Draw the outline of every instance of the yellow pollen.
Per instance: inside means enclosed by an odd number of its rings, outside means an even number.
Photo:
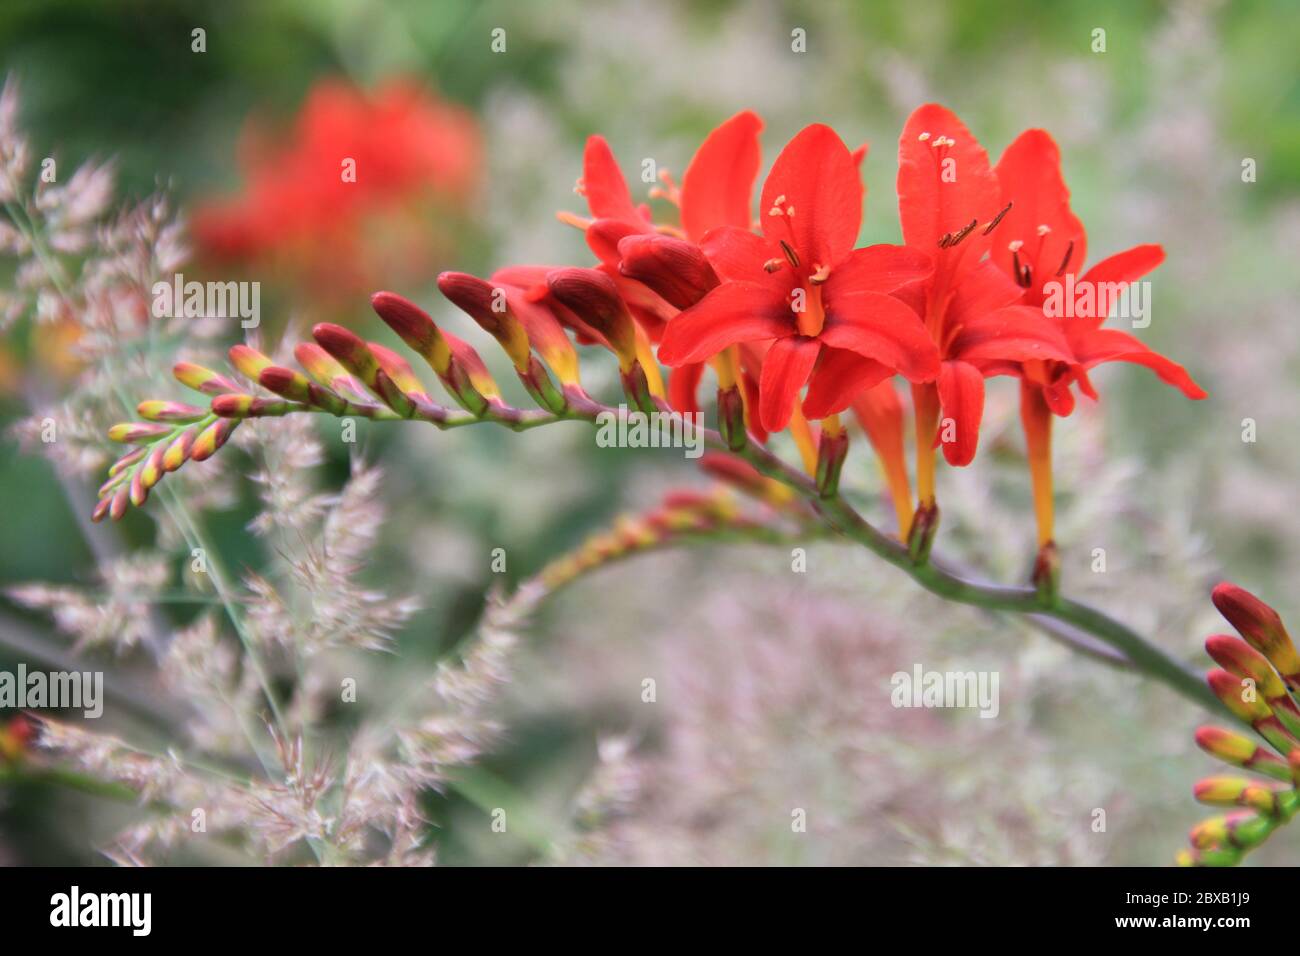
[[[814,273],[809,278],[809,282],[816,285],[825,282],[829,276],[831,267],[818,265]]]
[[[1008,244],[1008,250],[1012,252],[1018,252],[1022,248],[1024,244],[1023,240],[1014,240]]]
[[[1037,235],[1044,236],[1051,232],[1051,228],[1045,224],[1041,224],[1036,228]]]
[[[930,139],[931,134],[928,132],[922,132],[918,137],[918,141],[924,142]]]
[[[786,197],[783,193],[773,200],[774,206],[779,206],[786,201]]]
[[[783,215],[783,211],[779,208],[774,206],[768,213],[769,216],[778,216]]]
[[[792,204],[786,208],[785,213],[787,216],[792,217],[795,215],[795,208]]]

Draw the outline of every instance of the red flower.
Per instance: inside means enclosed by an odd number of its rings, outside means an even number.
[[[659,193],[680,207],[681,228],[653,223],[648,206],[636,206],[606,140],[596,135],[589,139],[584,155],[584,171],[579,186],[595,219],[584,225],[589,248],[602,260],[602,268],[612,272],[631,311],[654,342],[661,338],[664,326],[679,310],[691,307],[720,282],[697,243],[710,229],[727,225],[749,230],[752,224],[753,189],[761,159],[760,134],[764,124],[758,115],[747,109],[731,117],[710,132],[688,165],[679,190],[665,173],[660,175],[667,188]],[[698,411],[696,392],[703,373],[703,363],[689,363],[673,371],[668,392],[671,405],[684,413]],[[752,387],[743,357],[732,354],[723,373],[729,379],[737,364],[743,384]]]
[[[1007,312],[1028,315],[1043,327],[1061,331],[1072,357],[986,363],[985,374],[1013,374],[1020,378],[1022,423],[1025,432],[1034,491],[1040,546],[1046,545],[1054,536],[1050,440],[1051,415],[1068,416],[1074,409],[1073,383],[1092,400],[1098,398],[1087,373],[1095,366],[1114,360],[1146,365],[1193,400],[1207,396],[1182,366],[1151,350],[1129,333],[1101,327],[1123,289],[1159,265],[1165,256],[1159,245],[1140,245],[1102,260],[1075,279],[1086,258],[1087,238],[1083,225],[1070,209],[1069,192],[1061,173],[1059,148],[1044,130],[1026,130],[1006,149],[995,170],[1003,202],[1010,205],[991,250],[991,260],[1021,288],[1020,304]]]
[[[479,134],[471,114],[405,81],[392,81],[371,95],[335,79],[314,86],[287,136],[249,126],[240,145],[239,161],[246,183],[240,196],[200,205],[193,225],[200,245],[211,258],[226,262],[271,261],[311,289],[344,295],[373,287],[380,273],[393,281],[395,268],[407,272],[412,282],[431,274],[439,237],[428,229],[434,208],[461,207],[477,182],[481,163]]]
[[[1003,309],[1019,299],[1021,290],[984,257],[1005,206],[985,150],[953,113],[933,103],[918,108],[910,117],[900,138],[897,188],[902,229],[906,245],[935,255],[934,274],[899,294],[916,307],[943,360],[936,385],[914,385],[918,454],[918,496],[923,506],[934,503],[934,446],[941,444],[949,464],[968,465],[976,453],[984,400],[984,379],[992,362],[1050,358],[1070,359],[1068,345],[1060,331],[1035,320],[1033,315]]]
[[[900,247],[884,245],[853,249],[860,225],[862,192],[855,160],[831,128],[819,124],[806,127],[782,151],[764,185],[760,202],[763,236],[730,225],[713,229],[701,244],[722,284],[669,323],[658,356],[670,367],[702,361],[737,343],[773,339],[763,362],[760,383],[760,419],[764,430],[778,431],[788,424],[801,388],[810,384],[803,411],[810,417],[824,417],[847,408],[855,393],[897,372],[914,381],[931,381],[938,372],[937,353],[912,309],[888,294],[929,271],[930,256]]]

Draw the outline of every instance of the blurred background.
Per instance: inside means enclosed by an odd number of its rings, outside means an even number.
[[[829,122],[850,145],[869,142],[864,242],[900,240],[893,187],[898,133],[913,108],[934,99],[954,109],[995,157],[1022,128],[1044,126],[1056,137],[1092,261],[1140,242],[1162,242],[1168,260],[1153,276],[1152,323],[1142,340],[1186,365],[1211,397],[1192,404],[1138,367],[1109,365],[1095,377],[1104,396],[1059,426],[1056,450],[1064,585],[1201,668],[1203,637],[1224,628],[1207,600],[1211,584],[1228,576],[1299,620],[1300,334],[1300,81],[1294,57],[1300,6],[1277,2],[777,2],[455,2],[9,0],[0,7],[0,62],[19,85],[20,121],[36,158],[113,163],[117,204],[165,192],[185,220],[186,274],[262,281],[262,343],[269,351],[325,318],[377,335],[365,294],[387,287],[414,299],[508,370],[475,327],[436,298],[432,278],[447,267],[483,275],[506,263],[589,264],[581,234],[554,219],[556,210],[585,211],[573,188],[587,135],[604,134],[632,183],[644,157],[679,174],[708,130],[744,107],[765,117],[764,170],[789,136],[811,121]],[[576,583],[524,625],[510,680],[493,709],[503,730],[471,777],[424,800],[440,862],[1168,864],[1201,811],[1190,798],[1191,782],[1213,768],[1191,739],[1202,714],[1167,690],[1084,659],[1016,621],[942,603],[863,551],[828,541],[810,545],[807,574],[792,574],[786,550],[725,545],[633,559]],[[600,449],[579,423],[514,435],[501,430],[366,426],[353,447],[330,424],[297,439],[304,479],[322,494],[344,485],[353,456],[383,466],[377,493],[386,514],[360,580],[419,600],[373,679],[428,669],[471,630],[493,586],[492,549],[505,548],[507,587],[626,511],[651,507],[666,488],[705,483],[687,460],[660,452]],[[98,471],[44,454],[23,422],[66,397],[71,427],[91,421],[68,347],[82,332],[18,317],[0,338],[0,586],[0,669],[81,655],[132,695],[160,694],[148,651],[85,638],[89,620],[164,634],[193,625],[198,608],[178,598],[188,552],[151,506],[111,528],[86,523]],[[1024,580],[1032,558],[1032,521],[1013,382],[993,382],[976,466],[940,472],[944,549],[999,580]],[[94,863],[134,808],[18,774],[0,789],[0,863]],[[273,573],[278,547],[247,529],[269,508],[261,485],[241,477],[267,467],[247,445],[192,488],[206,538],[232,572]],[[894,710],[888,677],[919,662],[928,670],[998,671],[1002,712]],[[310,179],[311,157],[334,137],[357,143],[360,168],[391,167],[387,186],[350,206]],[[111,705],[96,730],[186,748],[158,718]],[[863,441],[847,464],[845,481],[871,516],[890,514]],[[614,366],[584,352],[584,379],[594,394],[615,395]],[[180,397],[176,389],[123,374],[113,384],[135,397]],[[1258,852],[1260,863],[1294,859],[1291,833]],[[164,337],[147,345],[164,370],[186,340]],[[81,619],[51,620],[73,591],[86,597]],[[495,807],[529,822],[500,834],[489,825]],[[807,810],[807,833],[791,833],[793,809]],[[236,341],[228,326],[195,347]],[[1106,549],[1107,572],[1092,571],[1093,549]],[[10,289],[21,285],[20,266],[6,259]],[[806,30],[806,52],[791,51],[793,30]]]

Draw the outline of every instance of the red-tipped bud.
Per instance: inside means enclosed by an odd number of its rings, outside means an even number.
[[[622,275],[640,282],[676,308],[684,310],[698,303],[710,290],[718,285],[719,279],[699,247],[687,241],[659,234],[637,234],[624,237],[618,244],[619,270]]]
[[[392,292],[382,291],[371,295],[372,308],[380,317],[408,346],[421,355],[440,376],[446,374],[451,359],[449,347],[442,334],[430,316],[416,305],[404,297]]]
[[[497,286],[475,276],[458,272],[444,272],[438,276],[438,286],[443,295],[472,318],[499,342],[517,369],[523,371],[527,370],[530,353],[530,343],[524,327],[510,309],[505,288]]]
[[[619,358],[621,368],[626,372],[636,358],[636,336],[633,318],[620,297],[614,280],[597,269],[581,268],[565,268],[551,271],[547,276],[547,286],[553,297],[601,335]]]
[[[1252,647],[1264,654],[1284,678],[1300,677],[1300,659],[1277,611],[1246,590],[1228,582],[1222,582],[1213,589],[1212,600],[1218,610],[1241,634]]]
[[[1286,764],[1252,739],[1234,731],[1212,726],[1205,726],[1197,729],[1195,736],[1196,743],[1203,751],[1220,760],[1231,765],[1253,770],[1283,781],[1290,780],[1290,773]]]
[[[717,452],[705,453],[700,460],[700,467],[713,477],[735,487],[746,494],[763,501],[775,507],[782,507],[792,502],[796,494],[791,488],[762,474],[746,461],[733,455]]]
[[[165,435],[169,435],[174,430],[171,426],[159,423],[136,422],[114,424],[108,431],[108,436],[112,441],[130,444],[147,444]]]
[[[1244,778],[1227,776],[1218,776],[1202,779],[1194,785],[1193,792],[1196,800],[1211,806],[1239,806],[1250,807],[1266,814],[1273,814],[1277,807],[1276,792],[1268,786]]]
[[[110,478],[114,477],[126,468],[143,458],[147,451],[145,448],[137,448],[118,459],[109,467],[108,474]]]
[[[257,350],[245,344],[238,344],[231,347],[228,353],[231,364],[242,374],[252,381],[256,382],[262,370],[274,364],[271,359]]]
[[[304,342],[297,345],[294,351],[295,357],[315,382],[326,389],[331,389],[346,397],[361,401],[366,400],[364,386],[353,377],[341,364],[315,343]]]
[[[1266,702],[1263,695],[1249,678],[1244,679],[1223,670],[1213,670],[1207,673],[1207,682],[1213,692],[1233,714],[1247,722],[1251,723],[1271,717],[1273,712]]]
[[[229,378],[209,369],[194,363],[181,361],[173,366],[173,375],[182,384],[192,389],[209,394],[218,394],[228,391],[239,391],[239,386]]]
[[[146,400],[139,403],[137,407],[137,413],[143,418],[151,421],[164,422],[187,423],[199,420],[207,414],[206,410],[180,402],[160,400]]]
[[[427,400],[429,397],[423,384],[415,375],[410,365],[400,355],[377,343],[372,342],[367,344],[382,370],[388,377],[403,393]]]
[[[1239,638],[1227,635],[1214,635],[1207,639],[1205,644],[1208,655],[1224,669],[1240,678],[1248,678],[1254,681],[1259,692],[1267,701],[1286,695],[1285,686],[1266,658]]]
[[[190,459],[197,462],[205,460],[210,457],[223,446],[240,422],[238,418],[221,418],[209,425],[197,436],[190,452]]]
[[[348,371],[356,375],[368,386],[373,387],[379,367],[377,362],[364,341],[347,329],[331,323],[320,323],[312,328],[312,336],[322,348],[341,363]]]

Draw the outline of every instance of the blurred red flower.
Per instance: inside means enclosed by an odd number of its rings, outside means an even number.
[[[371,94],[332,78],[314,85],[286,137],[250,120],[237,153],[245,184],[238,196],[201,203],[194,214],[194,233],[202,250],[212,261],[266,266],[309,289],[316,299],[372,289],[381,274],[387,282],[425,280],[435,273],[454,236],[438,229],[439,213],[462,210],[479,179],[483,151],[476,123],[467,110],[443,101],[411,81],[392,80]]]

